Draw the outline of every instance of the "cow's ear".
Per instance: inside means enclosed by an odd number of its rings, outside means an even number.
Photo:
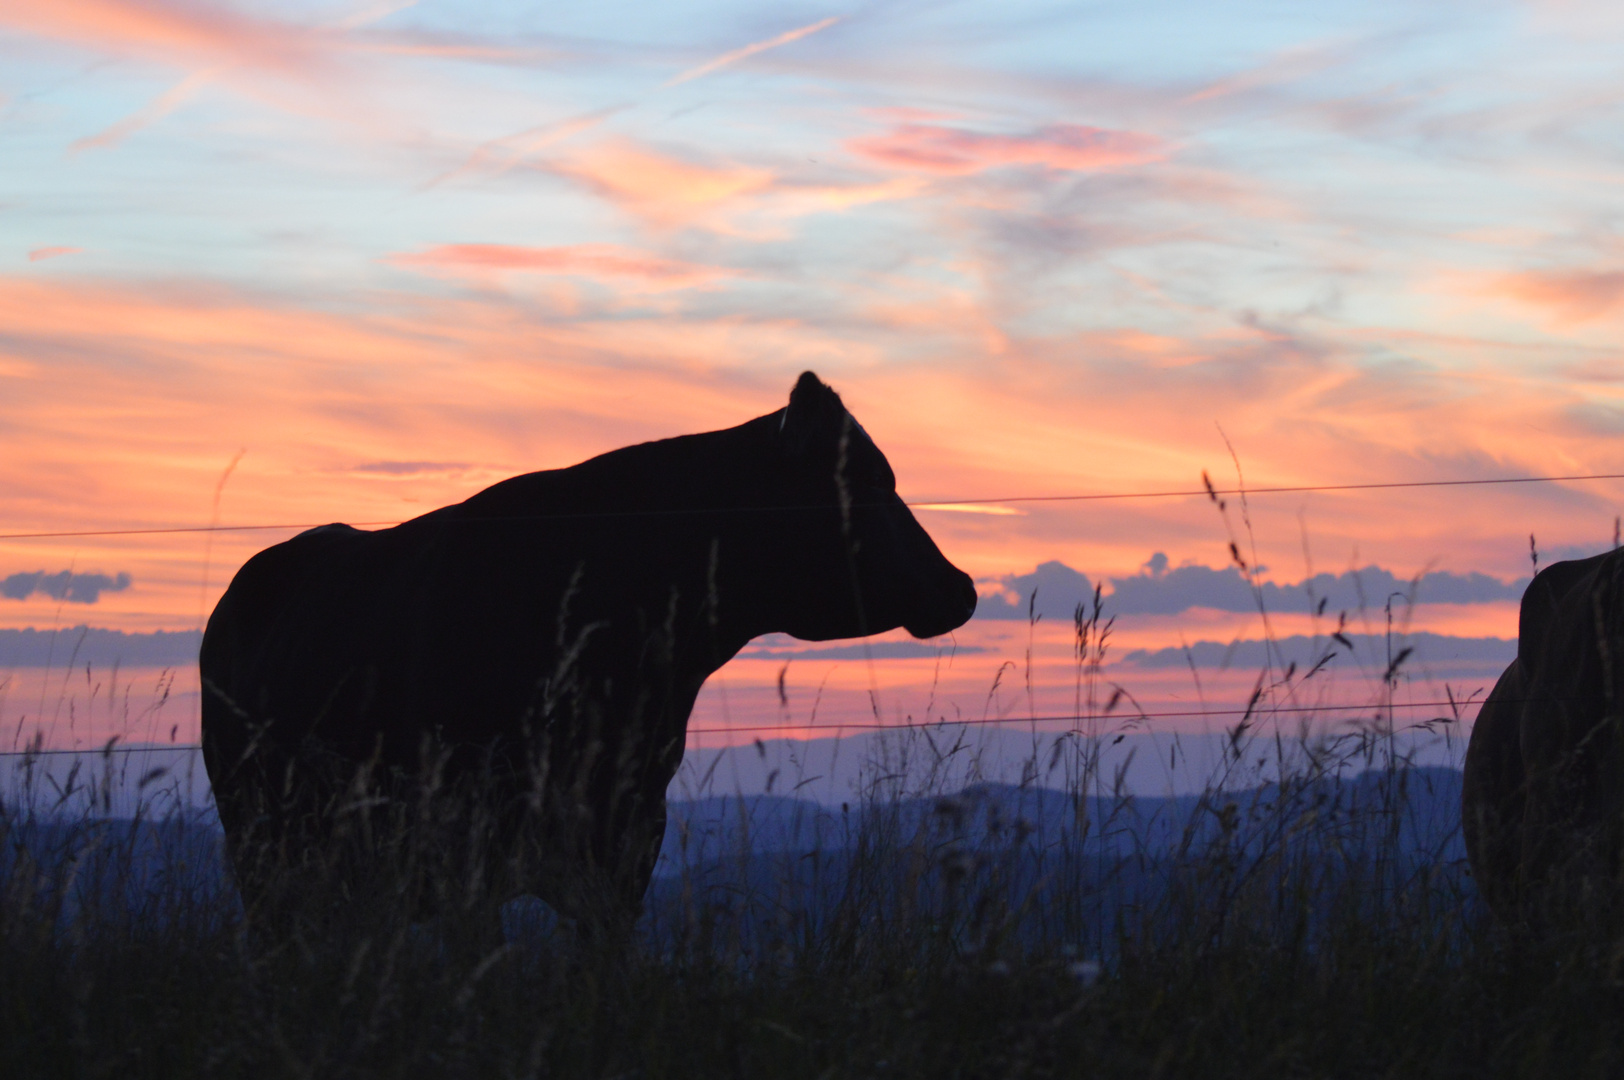
[[[780,421],[781,441],[791,457],[804,458],[823,445],[832,446],[839,438],[845,415],[845,409],[837,393],[819,380],[814,373],[807,371],[802,374],[794,388]]]

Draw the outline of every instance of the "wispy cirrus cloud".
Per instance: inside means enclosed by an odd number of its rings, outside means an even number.
[[[602,124],[612,116],[636,108],[642,100],[634,99],[607,106],[561,121],[551,121],[480,143],[460,166],[431,180],[427,186],[431,187],[468,174],[487,170],[494,175],[499,175],[542,149],[562,143]],[[756,55],[787,45],[825,30],[841,21],[841,17],[830,17],[729,51],[682,72],[660,85],[662,91],[705,77]]]
[[[907,200],[928,189],[927,179],[913,174],[876,178],[851,171],[806,170],[780,162],[757,164],[691,153],[616,135],[564,155],[544,168],[577,183],[618,210],[659,231],[699,227],[747,241],[786,238],[787,222],[816,214],[848,212],[874,204]]]
[[[678,289],[704,285],[734,274],[731,270],[665,258],[617,245],[599,244],[541,247],[478,243],[440,245],[420,252],[390,255],[385,260],[396,265],[441,272],[483,274],[508,271],[582,277],[611,282],[634,282],[651,288]]]
[[[28,258],[30,262],[37,262],[80,253],[84,250],[75,246],[64,246],[42,247],[29,251]]]
[[[170,114],[213,84],[225,85],[238,94],[281,111],[349,123],[375,134],[396,129],[402,120],[387,106],[365,100],[365,84],[393,81],[391,97],[399,98],[405,62],[415,57],[456,59],[476,63],[521,65],[558,57],[561,49],[534,44],[479,40],[462,34],[411,29],[381,32],[366,29],[381,19],[415,6],[418,0],[382,0],[331,19],[286,18],[272,5],[268,15],[239,5],[205,3],[194,0],[17,0],[0,6],[0,31],[14,31],[102,56],[184,71],[188,74],[134,111],[69,145],[71,154],[115,145]]]
[[[1561,323],[1580,323],[1599,319],[1624,309],[1624,270],[1566,270],[1562,271],[1528,271],[1501,277],[1494,285],[1495,292],[1543,309]]]
[[[627,138],[616,137],[593,144],[556,166],[558,171],[579,181],[610,202],[652,224],[667,227],[690,224],[742,198],[768,190],[776,179],[773,172],[764,168],[730,163],[708,164],[662,152]]]
[[[1063,171],[1087,171],[1143,164],[1163,159],[1170,153],[1167,145],[1155,137],[1137,132],[1112,130],[1076,124],[1051,124],[1023,134],[986,133],[936,124],[905,123],[884,134],[848,141],[847,148],[863,157],[891,167],[948,175],[968,174],[1002,166],[1035,165]]]

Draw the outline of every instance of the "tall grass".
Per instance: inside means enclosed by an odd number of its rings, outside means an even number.
[[[386,888],[368,896],[363,920],[269,939],[245,916],[224,867],[217,827],[175,799],[147,798],[133,818],[109,819],[115,755],[65,788],[28,782],[38,759],[23,757],[17,794],[0,807],[0,1070],[15,1076],[1251,1076],[1616,1076],[1624,1062],[1624,949],[1592,938],[1529,940],[1506,934],[1484,912],[1461,859],[1448,772],[1415,766],[1388,722],[1324,738],[1305,724],[1288,737],[1293,693],[1257,693],[1203,792],[1178,799],[1135,798],[1104,764],[1111,739],[1143,723],[1128,693],[1105,680],[1111,626],[1098,596],[1075,619],[1078,726],[1059,740],[1035,741],[1015,783],[957,785],[956,777],[983,775],[962,727],[911,728],[879,742],[860,786],[840,809],[694,793],[730,814],[686,819],[632,941],[578,932],[535,904],[508,904],[497,936],[469,880],[498,868],[462,865],[438,881],[451,899],[434,919]],[[397,856],[417,866],[449,866],[478,848],[453,834],[479,818],[459,792],[457,814],[419,810],[439,825],[396,830]],[[1258,687],[1295,685],[1298,673],[1276,671]]]

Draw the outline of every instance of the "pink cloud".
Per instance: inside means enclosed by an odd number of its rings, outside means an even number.
[[[1582,271],[1531,271],[1510,275],[1499,281],[1497,291],[1527,303],[1551,310],[1561,321],[1575,323],[1597,319],[1624,308],[1624,271]]]
[[[83,249],[73,246],[50,246],[31,250],[28,254],[29,262],[38,262],[62,256],[80,253]]]
[[[987,134],[934,124],[905,123],[882,135],[850,141],[847,146],[858,154],[895,167],[952,175],[972,173],[1005,165],[1041,165],[1054,170],[1085,171],[1145,163],[1166,157],[1166,147],[1158,140],[1145,134],[1070,124],[1051,124],[1024,135]]]
[[[436,246],[422,252],[390,255],[386,261],[399,265],[454,272],[518,271],[619,281],[630,280],[660,288],[684,288],[700,285],[732,272],[723,269],[667,259],[619,246],[602,244],[540,247],[494,244],[467,243]]]
[[[911,123],[926,123],[940,121],[947,121],[959,119],[959,114],[908,106],[878,106],[861,109],[865,115],[892,122]]]

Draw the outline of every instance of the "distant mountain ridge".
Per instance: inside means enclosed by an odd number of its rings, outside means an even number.
[[[1220,827],[1211,809],[1232,802],[1244,812],[1266,809],[1273,814],[1283,793],[1294,813],[1334,806],[1341,814],[1390,813],[1397,824],[1396,840],[1407,854],[1429,853],[1447,860],[1465,858],[1458,826],[1462,773],[1456,768],[1417,765],[1392,773],[1379,769],[1285,789],[1271,783],[1204,795],[1114,797],[1094,794],[1079,801],[1061,789],[983,782],[951,793],[835,807],[785,795],[729,795],[670,801],[658,873],[668,873],[695,862],[734,856],[844,849],[876,812],[895,816],[887,822],[906,836],[939,828],[975,845],[1007,843],[1017,834],[1041,846],[1072,842],[1081,834],[1092,853],[1120,856],[1134,850],[1161,853],[1191,830],[1198,840]]]
[[[1461,772],[1451,768],[1414,767],[1200,795],[1079,799],[1055,789],[986,782],[953,792],[829,806],[779,794],[672,800],[661,855],[646,900],[644,927],[651,942],[668,944],[709,920],[741,944],[770,945],[792,927],[816,925],[851,906],[852,898],[952,915],[955,888],[996,900],[1025,919],[1010,932],[1032,934],[1074,902],[1090,906],[1094,926],[1158,910],[1182,866],[1263,866],[1281,856],[1309,859],[1322,870],[1314,879],[1322,885],[1381,866],[1452,880],[1464,896],[1471,893],[1459,823]],[[236,907],[219,824],[212,811],[189,811],[175,819],[110,818],[81,822],[50,817],[15,817],[0,851],[0,881],[16,869],[23,850],[45,869],[83,854],[88,861],[76,869],[70,908],[89,895],[140,911],[154,892],[179,890],[193,902]],[[520,898],[503,912],[510,936],[550,932],[557,915],[535,898]],[[1308,910],[1324,907],[1319,895],[1305,895]]]

